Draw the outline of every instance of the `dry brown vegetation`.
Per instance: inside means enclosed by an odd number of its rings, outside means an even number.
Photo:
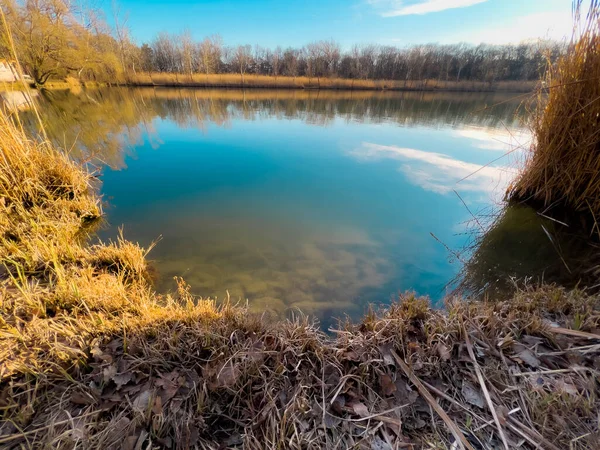
[[[92,177],[49,144],[31,141],[5,117],[0,118],[0,278],[0,448],[88,448],[95,449],[204,448],[317,448],[451,448],[496,448],[595,449],[598,441],[600,334],[599,299],[555,288],[522,291],[509,301],[496,303],[449,300],[445,312],[430,309],[428,301],[408,294],[382,312],[370,314],[359,324],[344,323],[330,337],[304,317],[276,323],[250,314],[243,308],[192,297],[182,279],[177,293],[160,297],[152,291],[145,249],[124,240],[110,244],[89,245],[89,235],[101,213]]]
[[[481,81],[444,81],[435,79],[429,80],[377,80],[297,76],[299,77],[245,74],[243,78],[238,74],[190,74],[156,73],[138,73],[129,75],[125,84],[135,86],[166,86],[222,88],[249,88],[308,89],[339,90],[393,90],[416,91],[438,91],[479,92],[532,92],[537,85],[537,81],[498,81],[493,83]]]
[[[600,216],[600,136],[598,132],[600,123],[600,8],[600,3],[594,0],[591,5],[581,38],[573,41],[570,50],[548,69],[546,84],[549,88],[548,95],[541,93],[532,127],[535,140],[527,167],[510,194],[513,199],[538,204],[547,210],[560,206],[573,211],[591,214],[593,225]]]

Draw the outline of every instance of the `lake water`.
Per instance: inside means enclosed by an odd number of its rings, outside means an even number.
[[[75,157],[102,165],[102,186],[109,226],[100,236],[113,239],[122,226],[125,237],[145,245],[160,239],[150,256],[159,271],[157,287],[161,292],[174,288],[173,276],[183,276],[197,295],[248,300],[251,309],[285,314],[297,309],[320,318],[326,325],[334,317],[362,315],[370,302],[385,303],[402,291],[413,290],[437,302],[444,297],[461,266],[459,252],[469,240],[467,221],[473,223],[472,215],[495,209],[518,165],[521,152],[515,148],[528,146],[530,138],[522,127],[523,113],[519,108],[520,100],[507,95],[456,93],[395,93],[237,90],[115,89],[106,90],[56,91],[40,95],[49,133],[72,150]]]

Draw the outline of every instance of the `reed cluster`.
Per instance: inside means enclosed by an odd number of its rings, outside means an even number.
[[[120,82],[132,86],[161,86],[184,87],[225,88],[238,88],[251,89],[255,88],[272,89],[309,89],[332,90],[419,91],[491,92],[530,92],[535,91],[536,81],[497,81],[492,83],[483,81],[445,81],[436,79],[412,80],[382,80],[300,76],[294,77],[247,74],[242,77],[240,74],[209,74],[141,73],[130,74]]]
[[[559,206],[571,211],[591,215],[594,223],[600,215],[600,136],[598,132],[600,125],[600,38],[600,2],[592,0],[586,20],[578,23],[569,51],[559,58],[556,64],[549,67],[545,84],[539,95],[537,108],[533,115],[532,128],[534,139],[530,156],[525,169],[509,193],[509,197],[515,200],[531,203],[546,211]],[[582,2],[578,0],[576,8],[579,17]]]

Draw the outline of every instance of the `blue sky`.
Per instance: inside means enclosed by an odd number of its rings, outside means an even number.
[[[486,42],[491,43],[517,42],[540,37],[560,38],[570,33],[571,21],[571,0],[286,0],[117,0],[122,16],[126,17],[134,39],[139,43],[150,41],[160,31],[178,32],[188,29],[198,40],[210,34],[220,34],[226,45],[255,44],[270,47],[301,46],[309,42],[324,39],[335,39],[346,49],[356,43],[375,43],[401,46],[418,43]]]

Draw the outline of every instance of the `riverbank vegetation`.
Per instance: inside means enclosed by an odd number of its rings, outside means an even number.
[[[559,59],[556,65],[548,70],[546,85],[557,86],[550,90],[547,96],[540,94],[532,128],[536,139],[526,167],[510,194],[511,199],[532,204],[548,214],[554,214],[560,220],[569,222],[571,226],[579,226],[572,219],[573,212],[584,221],[583,227],[591,234],[600,237],[600,232],[597,221],[600,217],[600,140],[596,131],[600,124],[600,86],[597,81],[600,76],[600,2],[593,0],[582,37],[572,44],[570,51]]]
[[[548,59],[554,61],[564,50],[564,45],[554,42],[525,43],[518,45],[441,45],[433,44],[398,48],[393,46],[359,45],[344,50],[337,42],[325,41],[310,43],[301,48],[271,49],[248,45],[226,46],[219,36],[211,36],[199,41],[194,40],[189,30],[179,34],[161,33],[150,42],[137,46],[117,14],[112,28],[106,25],[99,11],[61,0],[10,0],[1,6],[6,24],[0,34],[0,58],[14,60],[13,44],[25,72],[30,75],[39,87],[51,80],[73,77],[78,80],[127,84],[146,84],[243,87],[282,87],[364,89],[405,89],[502,90],[525,91],[544,74]]]
[[[369,314],[361,323],[340,323],[329,337],[303,316],[279,323],[247,313],[246,308],[193,297],[182,279],[177,292],[163,296],[154,293],[145,249],[121,239],[115,243],[93,244],[88,240],[101,213],[93,177],[48,143],[30,140],[3,115],[0,121],[0,209],[0,260],[2,264],[0,291],[0,441],[1,447],[100,448],[343,448],[446,448],[454,444],[458,448],[563,448],[592,449],[598,440],[599,389],[594,379],[600,355],[600,306],[597,298],[553,288],[522,290],[510,300],[495,303],[448,300],[446,311],[429,309],[428,301],[407,294],[385,310]]]
[[[152,286],[152,272],[145,249],[122,238],[112,243],[94,243],[92,235],[103,215],[96,177],[45,138],[30,139],[17,119],[0,114],[0,448],[116,449],[183,448],[282,448],[297,449],[352,448],[378,449],[411,448],[596,449],[600,438],[598,419],[600,412],[600,299],[585,292],[557,287],[521,287],[511,298],[500,300],[448,298],[445,310],[431,309],[427,300],[406,293],[384,310],[372,311],[359,323],[342,322],[327,335],[301,314],[287,321],[271,321],[266,317],[249,314],[245,307],[194,297],[184,280],[178,279],[178,290],[169,295],[157,295]],[[536,139],[529,168],[515,186],[513,198],[526,201],[531,198],[549,206],[558,200],[595,213],[597,123],[598,3],[593,1],[590,29],[550,76],[561,77],[534,129]],[[567,134],[559,150],[552,144]]]
[[[299,89],[342,90],[411,91],[447,91],[470,92],[532,92],[537,85],[537,81],[502,81],[488,82],[476,80],[455,80],[423,79],[416,80],[368,79],[342,78],[337,77],[281,76],[275,77],[271,75],[248,74],[243,77],[236,73],[218,74],[184,74],[155,72],[153,73],[137,73],[129,76],[126,83],[131,86],[182,87],[222,88]]]

